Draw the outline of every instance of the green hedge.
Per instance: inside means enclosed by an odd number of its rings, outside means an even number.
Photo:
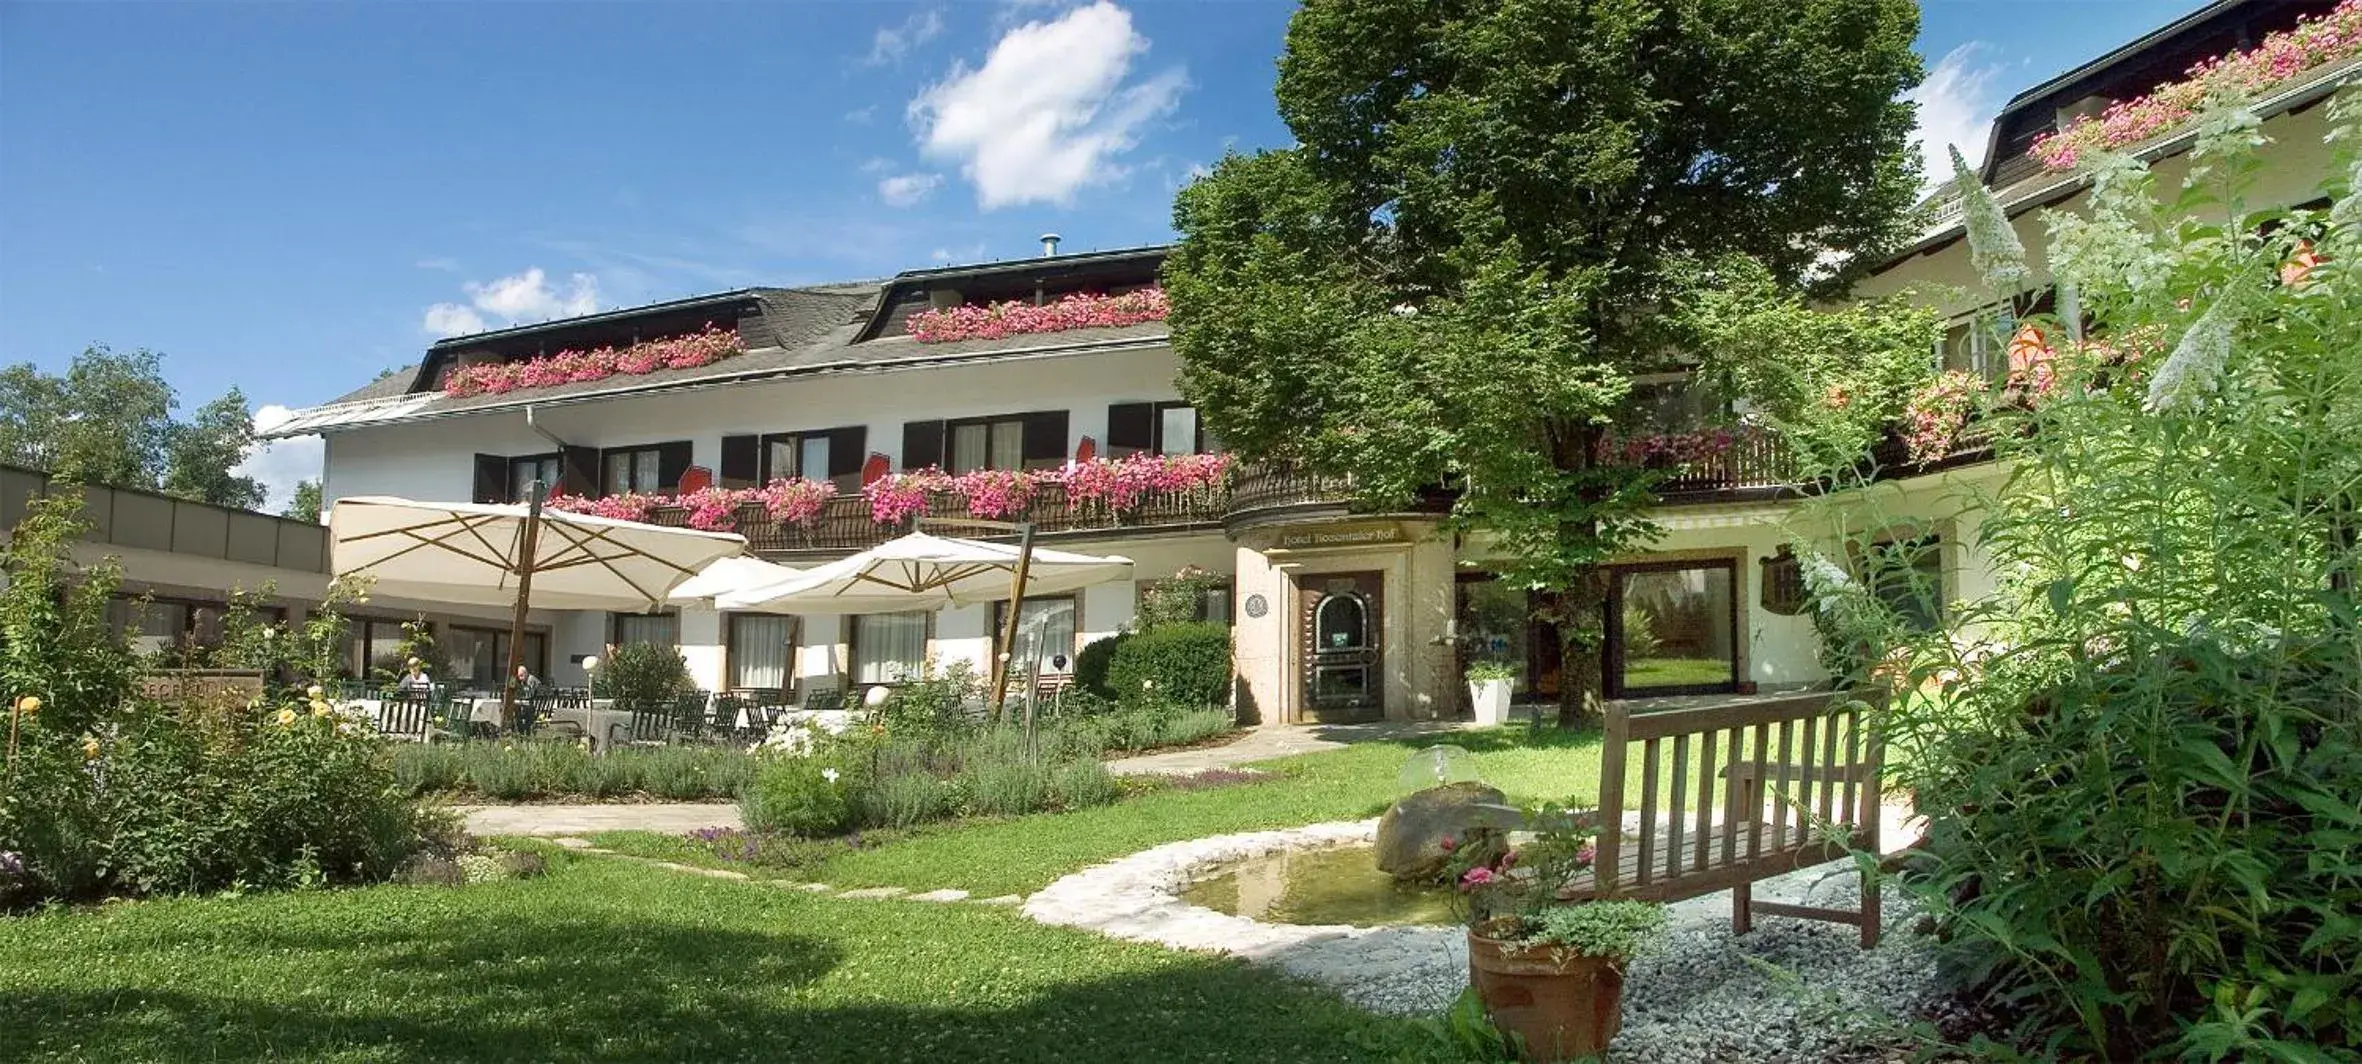
[[[574,742],[551,740],[393,744],[393,773],[406,794],[450,792],[503,801],[564,797],[615,798],[638,794],[669,800],[718,800],[736,798],[755,775],[757,757],[740,747],[688,745],[621,749],[596,754]]]
[[[1228,627],[1211,621],[1163,624],[1131,635],[1112,650],[1106,682],[1115,697],[1128,704],[1149,701],[1185,706],[1219,706],[1228,704],[1231,673],[1231,633]]]
[[[1112,700],[1118,696],[1109,685],[1109,671],[1116,651],[1133,636],[1129,631],[1092,641],[1078,652],[1075,660],[1074,677],[1076,686],[1099,697]]]

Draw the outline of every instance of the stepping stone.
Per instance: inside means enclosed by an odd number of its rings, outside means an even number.
[[[731,870],[707,868],[671,862],[655,862],[658,866],[673,870],[715,878],[746,881],[749,877],[744,873]]]
[[[811,893],[829,893],[834,889],[825,883],[814,883],[794,884],[794,889]]]
[[[969,893],[963,890],[947,888],[928,892],[910,895],[909,900],[945,903],[957,902],[965,900],[969,897]]]
[[[901,897],[907,893],[906,888],[887,886],[843,891],[837,896],[849,899],[884,899]]]
[[[588,850],[592,849],[591,845],[588,840],[577,837],[558,837],[551,840],[554,844],[567,849],[578,850]]]
[[[1021,905],[1025,899],[1018,895],[1004,895],[996,897],[976,900],[976,904],[992,906],[1002,906],[1011,907]]]

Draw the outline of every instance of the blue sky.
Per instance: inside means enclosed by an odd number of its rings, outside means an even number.
[[[1069,251],[1167,240],[1171,192],[1224,151],[1285,143],[1269,91],[1291,4],[1243,0],[949,3],[82,3],[0,0],[0,360],[59,368],[88,343],[162,351],[168,375],[191,406],[236,383],[258,407],[323,402],[412,359],[438,335],[745,286],[870,278],[913,267],[1036,254],[1041,231],[1064,233]],[[2195,0],[1933,0],[1925,5],[1921,47],[1933,74],[1919,95],[1931,139],[1981,152],[1984,123],[2007,96],[2174,18]],[[252,465],[279,489],[317,465],[317,448],[282,446]]]

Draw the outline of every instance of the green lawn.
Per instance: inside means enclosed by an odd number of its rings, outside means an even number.
[[[812,870],[811,878],[839,886],[903,886],[917,891],[956,886],[981,896],[1031,892],[1072,871],[1163,843],[1212,835],[1377,816],[1397,797],[1396,773],[1412,751],[1444,741],[1470,750],[1482,778],[1519,800],[1575,800],[1588,807],[1598,800],[1599,737],[1596,731],[1565,733],[1545,729],[1531,746],[1522,727],[1369,743],[1257,765],[1280,779],[1205,791],[1161,792],[1086,810],[942,826],[880,847],[835,856]]]
[[[832,900],[769,887],[718,881],[604,858],[564,861],[547,878],[459,889],[398,887],[130,904],[0,921],[0,1058],[29,1061],[307,1060],[389,1062],[548,1060],[651,1061],[1387,1061],[1406,1024],[1365,1016],[1330,995],[1241,964],[1035,925],[1010,912],[980,907]]]

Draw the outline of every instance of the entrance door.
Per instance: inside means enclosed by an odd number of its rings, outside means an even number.
[[[1298,625],[1303,669],[1301,702],[1309,719],[1330,723],[1376,719],[1383,716],[1382,677],[1382,574],[1375,572],[1306,575],[1299,578],[1303,611]]]

